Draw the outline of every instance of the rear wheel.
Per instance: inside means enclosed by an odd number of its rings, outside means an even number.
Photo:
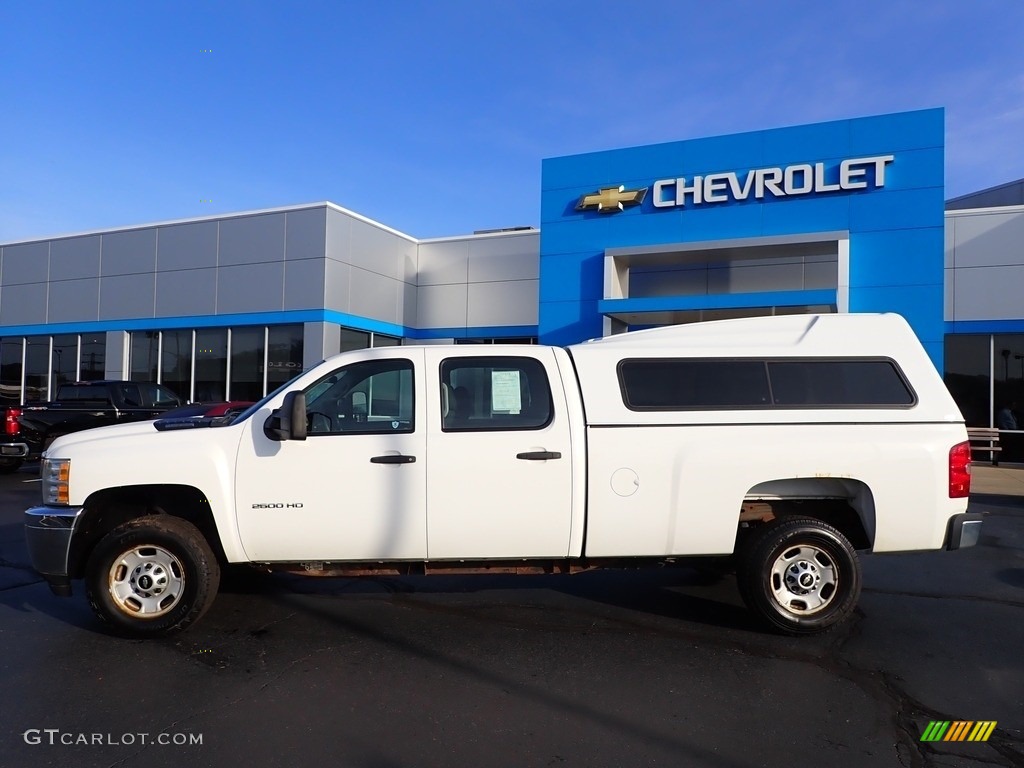
[[[202,534],[188,521],[164,515],[152,515],[131,520],[111,530],[96,546],[86,565],[86,589],[90,604],[99,618],[117,633],[137,637],[165,636],[183,630],[202,616],[213,602],[218,588],[220,571],[216,558]]]
[[[832,526],[811,518],[780,518],[753,531],[741,549],[737,565],[737,579],[740,592],[746,605],[774,630],[793,635],[811,634],[826,631],[849,617],[857,603],[861,588],[861,568],[855,551],[845,536]]]

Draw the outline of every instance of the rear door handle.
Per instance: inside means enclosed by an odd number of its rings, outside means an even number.
[[[535,451],[533,452],[526,452],[517,454],[516,458],[522,460],[541,461],[546,460],[561,459],[561,453],[552,451]]]
[[[416,462],[416,457],[411,455],[393,454],[387,454],[389,455],[374,456],[370,458],[370,463],[381,464],[408,464]]]

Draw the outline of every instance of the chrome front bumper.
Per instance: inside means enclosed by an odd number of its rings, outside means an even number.
[[[948,550],[955,550],[975,546],[979,541],[983,518],[983,514],[975,513],[964,513],[955,515],[949,520],[944,548]]]
[[[26,541],[33,568],[42,575],[56,596],[71,596],[71,583],[69,571],[69,559],[71,540],[77,523],[84,508],[78,507],[59,507],[41,506],[31,508],[25,511],[24,516]]]

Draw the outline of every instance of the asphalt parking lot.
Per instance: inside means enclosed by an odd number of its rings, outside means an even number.
[[[960,552],[867,557],[865,592],[854,620],[822,638],[791,639],[764,634],[743,611],[731,579],[694,569],[552,577],[443,577],[362,580],[232,575],[202,623],[172,640],[126,641],[102,634],[77,585],[75,598],[57,599],[28,567],[20,514],[39,494],[30,469],[18,474],[0,478],[0,682],[4,713],[0,727],[0,766],[287,766],[315,764],[357,768],[448,766],[937,766],[1024,766],[1024,496],[974,496],[972,508],[989,512],[980,546]],[[998,721],[986,743],[920,742],[920,735],[934,721]]]

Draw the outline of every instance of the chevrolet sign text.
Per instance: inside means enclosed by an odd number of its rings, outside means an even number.
[[[665,208],[721,202],[790,196],[885,187],[886,166],[894,160],[893,154],[842,160],[839,165],[838,176],[827,180],[825,162],[753,169],[743,175],[733,172],[717,173],[659,180],[654,183],[653,205],[658,208]]]

